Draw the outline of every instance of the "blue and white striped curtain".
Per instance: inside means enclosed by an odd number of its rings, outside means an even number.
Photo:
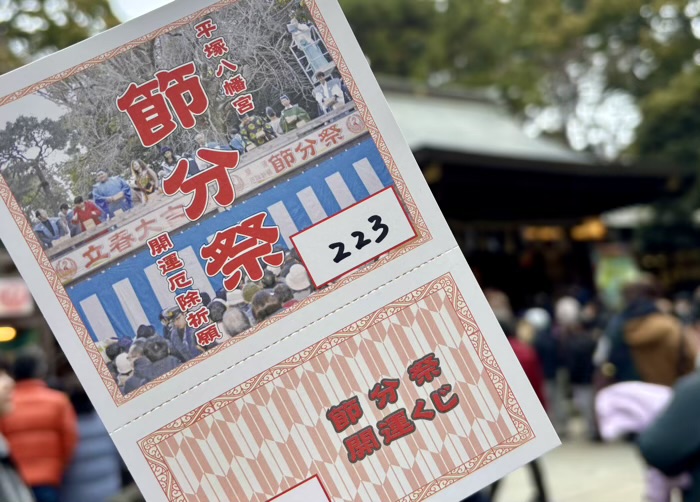
[[[277,225],[281,233],[280,245],[291,247],[291,236],[393,184],[393,180],[372,140],[368,139],[334,155],[320,164],[284,181],[224,212],[196,224],[179,233],[170,232],[174,243],[196,288],[214,298],[216,290],[221,289],[223,277],[208,278],[204,271],[204,262],[198,257],[199,249],[218,231],[236,224],[251,215],[265,210],[269,216],[267,223]],[[118,337],[133,337],[139,325],[148,324],[160,328],[159,315],[162,310],[175,305],[174,294],[168,290],[167,281],[161,275],[148,251],[144,250],[137,255],[124,257],[121,261],[69,287],[68,292],[95,341]]]

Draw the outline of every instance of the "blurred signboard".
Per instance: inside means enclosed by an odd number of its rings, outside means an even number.
[[[18,278],[11,278],[7,279],[0,279],[0,318],[6,318],[21,317],[29,315],[34,312],[34,304],[33,299],[26,285],[22,279]]]
[[[625,246],[606,244],[597,246],[593,253],[593,261],[595,269],[595,283],[601,297],[606,306],[614,310],[622,308],[622,293],[624,286],[640,278],[641,272],[631,250]]]

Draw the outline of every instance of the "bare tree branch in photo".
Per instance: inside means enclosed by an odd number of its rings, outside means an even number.
[[[51,158],[69,147],[74,136],[56,120],[22,116],[7,125],[0,133],[0,171],[10,184],[15,195],[25,210],[30,212],[39,208],[55,209],[65,195],[66,189],[58,178],[58,168]]]
[[[203,47],[209,40],[196,38],[195,26],[189,25],[173,31],[40,91],[41,96],[59,105],[67,111],[49,131],[69,159],[49,168],[74,195],[86,196],[92,191],[95,172],[103,170],[113,175],[130,176],[129,165],[132,160],[140,158],[155,168],[160,162],[160,148],[169,146],[178,153],[194,153],[194,136],[199,132],[205,132],[209,140],[224,145],[229,144],[231,127],[238,126],[240,120],[231,104],[232,98],[223,94],[223,82],[235,74],[228,72],[221,78],[215,77],[220,58],[207,59]],[[230,49],[224,58],[238,65],[240,73],[246,78],[249,92],[253,94],[257,114],[263,115],[267,106],[280,110],[279,96],[286,93],[315,116],[316,108],[311,85],[290,48],[292,40],[287,28],[292,13],[298,14],[300,8],[295,0],[242,0],[211,15],[218,28],[212,39],[222,37]],[[194,62],[210,104],[206,113],[197,118],[197,126],[191,130],[180,128],[157,146],[149,149],[144,148],[128,115],[117,110],[116,101],[132,83],[141,84],[153,79],[156,72],[175,68],[189,62]],[[49,165],[27,171],[35,174],[37,185],[48,191],[46,180],[42,178]],[[69,144],[60,140],[69,132],[78,134],[79,140]],[[14,166],[19,171],[20,158]]]

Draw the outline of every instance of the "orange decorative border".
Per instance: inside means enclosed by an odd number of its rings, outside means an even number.
[[[346,84],[371,136],[391,175],[418,236],[407,244],[314,293],[299,303],[253,327],[246,332],[185,363],[168,373],[142,386],[128,395],[123,395],[110,373],[104,360],[63,286],[55,270],[34,233],[30,224],[4,178],[0,173],[0,197],[5,203],[47,280],[117,407],[121,406],[214,355],[245,339],[348,284],[432,240],[432,236],[369,109],[315,0],[306,0],[309,10],[329,52]],[[0,107],[54,84],[113,58],[125,52],[212,13],[238,2],[240,0],[222,0],[217,3],[119,47],[28,87],[0,98]]]
[[[517,434],[395,502],[419,502],[424,500],[532,440],[536,437],[511,388],[473,316],[452,275],[448,273],[402,297],[302,351],[183,416],[142,439],[137,443],[169,501],[186,502],[186,498],[159,449],[160,443],[240,399],[331,349],[348,341],[360,333],[441,290],[445,292],[456,312],[480,360],[487,370],[490,378],[516,429]]]

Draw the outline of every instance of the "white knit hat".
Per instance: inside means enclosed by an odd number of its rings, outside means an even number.
[[[118,373],[124,375],[131,373],[134,369],[133,364],[126,353],[121,353],[116,357],[115,362],[116,368]]]
[[[296,264],[291,267],[289,272],[285,280],[288,286],[294,291],[303,291],[311,286],[310,280],[308,274],[306,270],[301,264]]]
[[[551,317],[549,313],[544,309],[540,308],[531,308],[526,311],[524,315],[524,320],[534,327],[537,331],[541,331],[547,329],[551,326]]]

